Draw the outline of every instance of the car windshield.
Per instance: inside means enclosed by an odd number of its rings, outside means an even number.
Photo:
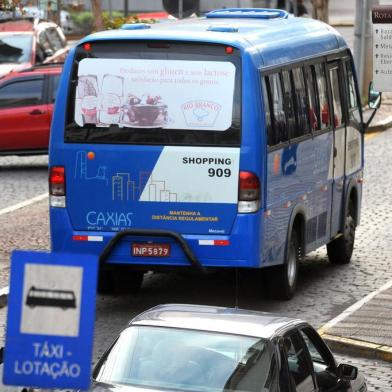
[[[20,64],[24,63],[29,62],[31,56],[32,40],[32,36],[25,34],[10,34],[8,35],[0,35],[0,63],[16,63]]]
[[[275,361],[271,359],[272,355],[270,346],[267,341],[254,337],[242,336],[211,332],[180,329],[144,326],[132,326],[124,331],[109,351],[100,362],[94,372],[95,381],[112,384],[130,385],[160,390],[181,391],[220,391],[265,392],[275,390],[273,386],[276,374]]]

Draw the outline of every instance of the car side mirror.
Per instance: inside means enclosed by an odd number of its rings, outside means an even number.
[[[44,52],[45,58],[48,57],[54,56],[53,55],[54,53],[52,49],[45,49]]]
[[[368,104],[371,109],[379,109],[381,102],[382,93],[378,91],[373,88],[373,82],[370,82],[369,86],[368,99]]]
[[[347,364],[340,364],[337,369],[337,374],[339,379],[343,381],[351,381],[356,379],[358,375],[358,369],[354,366]]]

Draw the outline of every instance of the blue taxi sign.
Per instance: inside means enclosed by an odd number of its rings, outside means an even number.
[[[4,371],[3,382],[7,385],[21,385],[45,388],[75,388],[88,389],[91,377],[91,366],[95,312],[95,303],[98,262],[97,257],[90,255],[83,255],[21,251],[14,251],[12,256],[6,339],[4,358]]]

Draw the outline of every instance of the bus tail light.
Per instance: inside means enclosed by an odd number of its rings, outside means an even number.
[[[53,207],[65,207],[65,168],[62,166],[54,166],[50,168],[49,179],[49,183],[50,205]]]
[[[239,175],[239,182],[238,205],[238,213],[249,213],[256,212],[260,207],[260,193],[261,195],[260,186],[260,182],[257,176],[253,173],[245,171],[241,171]]]

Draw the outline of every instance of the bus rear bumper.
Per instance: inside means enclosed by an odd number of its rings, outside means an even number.
[[[142,230],[136,235],[131,231],[125,235],[121,235],[118,241],[112,240],[119,232],[74,231],[65,210],[60,208],[51,208],[51,239],[52,251],[57,252],[96,254],[105,264],[120,264],[133,265],[138,268],[143,267],[147,270],[154,270],[154,266],[160,269],[166,267],[193,267],[201,269],[205,267],[248,268],[259,268],[263,266],[262,259],[262,235],[260,213],[252,214],[239,214],[235,221],[230,235],[209,235],[176,233],[184,240],[194,258],[193,263],[184,251],[184,247],[172,235],[154,235],[154,231],[148,232],[144,235]],[[145,257],[132,255],[132,245],[136,244],[170,244],[170,257]],[[111,242],[116,242],[109,250],[107,248]]]

